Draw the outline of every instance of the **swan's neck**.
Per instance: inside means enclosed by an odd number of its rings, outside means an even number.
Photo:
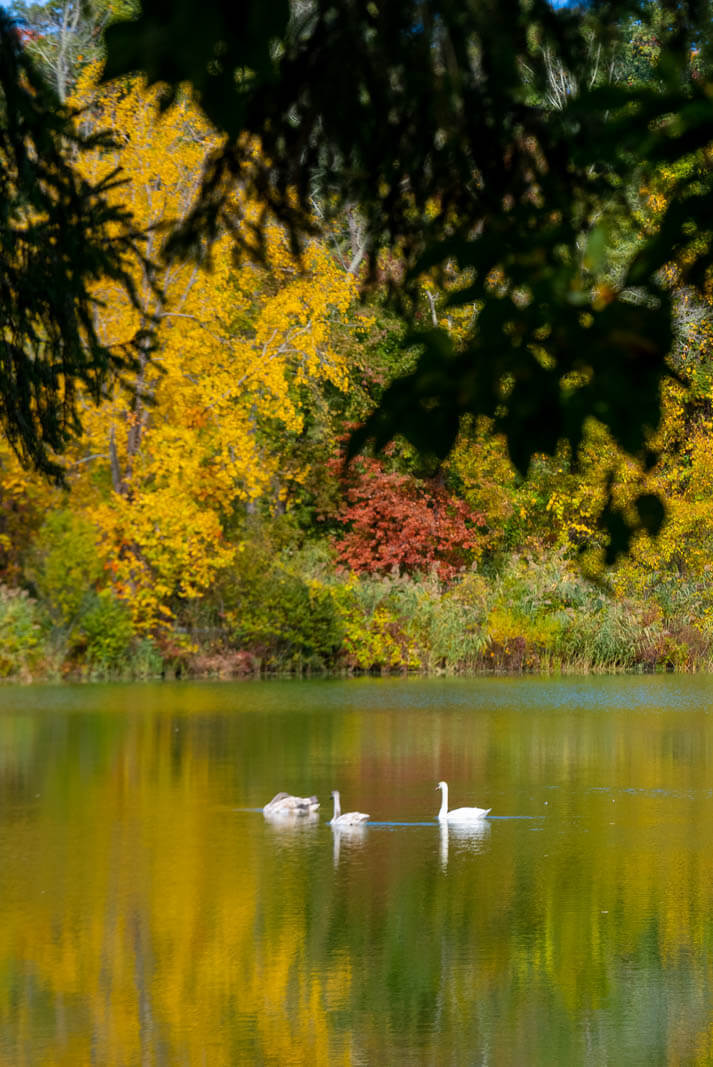
[[[338,791],[335,791],[333,796],[334,806],[334,811],[333,818],[338,819],[341,813],[340,802],[340,796]]]
[[[438,814],[438,818],[444,819],[447,817],[448,805],[448,789],[447,785],[441,786],[442,796],[442,801],[440,810]]]

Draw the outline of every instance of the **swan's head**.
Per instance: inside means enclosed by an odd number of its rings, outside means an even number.
[[[436,790],[447,788],[447,784],[445,781],[441,781],[436,785]]]
[[[339,791],[337,790],[332,790],[330,794],[332,798],[338,798],[339,796]]]

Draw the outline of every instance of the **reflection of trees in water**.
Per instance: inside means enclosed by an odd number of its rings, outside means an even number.
[[[706,708],[621,711],[493,712],[476,717],[412,716],[402,708],[392,717],[304,715],[293,725],[284,718],[141,713],[126,702],[117,714],[42,713],[28,727],[3,716],[0,739],[11,751],[0,755],[0,842],[4,983],[0,984],[0,1061],[34,1063],[42,1040],[65,1062],[139,1063],[152,1043],[160,1062],[200,1062],[209,1046],[214,1067],[239,1062],[385,1062],[472,1062],[488,1047],[492,1063],[551,1063],[553,1042],[560,1062],[624,1062],[638,1027],[648,1062],[708,1062],[713,898],[713,827],[709,814],[713,729]],[[399,784],[417,782],[415,803],[428,810],[433,748],[444,767],[463,757],[461,780],[493,781],[493,766],[502,770],[498,806],[522,813],[548,795],[547,820],[506,820],[463,828],[430,826],[334,833],[321,819],[274,822],[230,806],[262,795],[266,778],[290,781],[287,758],[300,760],[297,782],[323,757],[360,759],[360,789],[384,781],[376,810],[395,803]],[[153,698],[175,703],[191,690],[166,687]],[[620,681],[609,678],[598,692],[611,692]],[[386,774],[396,765],[406,768],[399,780]],[[518,698],[531,691],[518,681]]]

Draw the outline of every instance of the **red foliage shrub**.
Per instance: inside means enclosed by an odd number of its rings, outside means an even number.
[[[381,463],[371,458],[354,462],[345,480],[344,502],[336,518],[346,529],[336,546],[341,561],[356,572],[406,574],[435,568],[443,580],[451,579],[477,557],[483,536],[478,532],[485,524],[482,514],[475,512],[433,479],[427,482],[406,474],[384,471]]]

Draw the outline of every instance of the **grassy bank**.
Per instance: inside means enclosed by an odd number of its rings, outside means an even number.
[[[447,585],[434,574],[411,577],[362,577],[337,571],[327,554],[312,549],[262,561],[254,557],[241,569],[233,569],[211,596],[192,604],[181,623],[156,637],[134,633],[126,606],[109,594],[87,591],[73,606],[71,615],[25,590],[0,587],[0,677],[8,680],[109,679],[384,673],[463,674],[485,672],[527,672],[696,671],[713,669],[713,580],[655,576],[635,583],[608,578],[606,585],[586,581],[573,562],[560,555],[512,557],[498,573],[468,572]]]

